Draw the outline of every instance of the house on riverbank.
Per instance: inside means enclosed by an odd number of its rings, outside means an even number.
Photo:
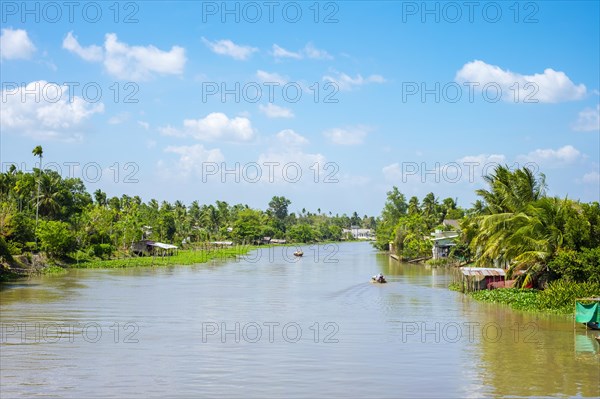
[[[284,239],[279,239],[268,237],[263,237],[263,238],[260,243],[261,245],[278,244],[285,244],[288,242]]]
[[[506,277],[506,273],[504,269],[498,268],[472,267],[461,267],[460,271],[462,275],[460,283],[462,292],[487,289],[504,287],[506,283],[505,279]]]
[[[140,256],[171,256],[176,254],[178,249],[175,245],[152,241],[153,240],[141,240],[136,242],[132,243],[130,250],[133,254]]]
[[[375,235],[372,229],[361,228],[358,226],[351,226],[351,229],[342,229],[342,236],[345,237],[349,235],[353,237],[353,239],[362,240],[375,240]]]
[[[445,231],[437,230],[433,233],[431,233],[432,249],[432,259],[442,259],[447,258],[450,254],[452,247],[456,245],[456,240],[460,234],[458,231]]]

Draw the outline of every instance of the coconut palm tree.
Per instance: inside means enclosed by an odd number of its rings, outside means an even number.
[[[96,202],[97,205],[102,207],[106,207],[107,203],[107,194],[101,190],[99,189],[97,189],[94,193],[94,198]]]
[[[40,161],[39,167],[40,177],[38,181],[37,192],[37,196],[39,199],[40,194],[41,172],[42,174],[42,163],[43,151],[42,147],[39,145],[32,150],[32,154],[39,157],[39,161]],[[38,200],[36,204],[36,223],[35,227],[37,232],[38,223],[39,215],[39,200]],[[35,239],[36,249],[37,247],[37,233]]]
[[[498,166],[493,174],[484,177],[491,189],[487,190],[481,189],[476,192],[483,198],[484,203],[479,215],[473,218],[472,227],[476,228],[476,233],[471,242],[471,248],[477,259],[476,264],[483,266],[491,265],[500,266],[509,266],[509,277],[519,270],[525,270],[525,276],[519,278],[523,284],[527,284],[533,276],[545,268],[548,261],[562,244],[561,222],[564,226],[564,209],[569,202],[553,198],[545,198],[545,176],[541,173],[538,178],[531,170],[524,168],[512,172],[505,166]]]
[[[548,263],[563,245],[566,217],[573,202],[567,199],[551,198],[543,198],[529,205],[523,214],[527,216],[522,218],[525,223],[512,233],[506,243],[506,254],[513,259],[508,275],[512,275],[519,270],[525,271],[522,283],[526,285],[537,274],[546,269]]]
[[[511,172],[508,166],[497,166],[493,173],[484,177],[484,181],[490,186],[490,190],[479,189],[475,192],[482,197],[486,205],[486,214],[518,212],[531,202],[539,199],[545,196],[546,190],[545,175],[540,173],[537,178],[533,171],[525,167]]]
[[[38,186],[38,193],[36,200],[37,208],[41,209],[43,216],[56,217],[60,210],[61,206],[61,199],[60,197],[61,193],[59,188],[61,183],[61,176],[54,172],[49,174],[43,174],[40,179]]]

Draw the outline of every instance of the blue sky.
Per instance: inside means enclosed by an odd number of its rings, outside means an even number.
[[[3,2],[1,7],[2,41],[0,60],[2,89],[0,155],[3,171],[11,162],[26,170],[33,166],[32,148],[38,144],[44,147],[44,162],[64,174],[82,178],[91,192],[100,188],[112,196],[126,194],[161,200],[210,203],[218,199],[264,209],[273,195],[284,195],[292,200],[292,208],[339,213],[379,214],[387,192],[394,184],[409,197],[433,192],[441,198],[455,197],[463,207],[475,201],[474,190],[481,186],[481,175],[497,164],[529,165],[545,173],[551,194],[589,201],[600,200],[599,72],[600,68],[600,7],[598,2],[415,2],[227,2],[197,2],[133,2],[65,2],[27,2]]]

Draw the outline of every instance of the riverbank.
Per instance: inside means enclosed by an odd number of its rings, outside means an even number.
[[[26,254],[24,255],[20,255],[10,256],[10,258],[0,257],[0,282],[13,281],[25,277],[42,273],[48,266],[48,260],[46,256],[42,254]]]
[[[225,260],[240,257],[259,247],[247,245],[241,245],[227,248],[179,250],[176,254],[169,256],[126,257],[119,259],[85,261],[68,265],[69,268],[78,268],[82,269],[103,268],[109,269],[114,268],[141,267],[155,267],[175,265],[189,265],[203,263],[213,260]]]
[[[600,284],[587,282],[583,283],[574,283],[562,280],[557,280],[550,283],[545,290],[528,289],[506,288],[469,292],[464,294],[478,301],[506,305],[513,309],[531,312],[537,312],[553,314],[574,314],[574,303],[577,298],[596,297],[600,295]],[[460,291],[456,286],[450,285],[450,289]]]
[[[184,249],[179,250],[172,256],[131,256],[127,253],[123,253],[115,258],[109,259],[78,259],[69,258],[60,260],[49,259],[42,254],[16,256],[9,261],[3,261],[0,268],[0,282],[8,282],[35,275],[59,275],[65,273],[69,269],[107,269],[141,267],[158,267],[178,265],[189,265],[205,263],[214,260],[230,260],[246,255],[252,251],[258,250],[257,254],[252,256],[252,262],[263,256],[268,257],[273,255],[261,251],[273,251],[277,248],[282,248],[282,255],[290,260],[294,259],[293,253],[295,249],[304,246],[321,246],[325,248],[331,245],[337,245],[341,242],[327,241],[315,243],[293,243],[266,245],[239,245],[221,248],[206,248]],[[324,252],[323,256],[332,255],[338,251]]]
[[[34,275],[60,275],[70,269],[106,269],[140,267],[159,267],[177,265],[189,265],[205,263],[214,260],[230,260],[247,254],[251,251],[261,247],[248,245],[240,245],[226,248],[198,249],[180,250],[173,256],[153,256],[137,257],[125,256],[121,258],[102,260],[98,259],[79,261],[75,260],[61,261],[43,259],[38,255],[34,255],[31,260],[25,256],[17,257],[9,262],[3,263],[0,278],[2,282],[12,281]]]

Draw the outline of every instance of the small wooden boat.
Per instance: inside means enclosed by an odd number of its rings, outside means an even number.
[[[380,284],[384,284],[388,282],[385,279],[385,278],[378,279],[374,277],[371,278],[371,283]]]
[[[294,251],[294,256],[298,257],[302,257],[303,256],[303,252],[301,251],[296,251],[295,253]]]

